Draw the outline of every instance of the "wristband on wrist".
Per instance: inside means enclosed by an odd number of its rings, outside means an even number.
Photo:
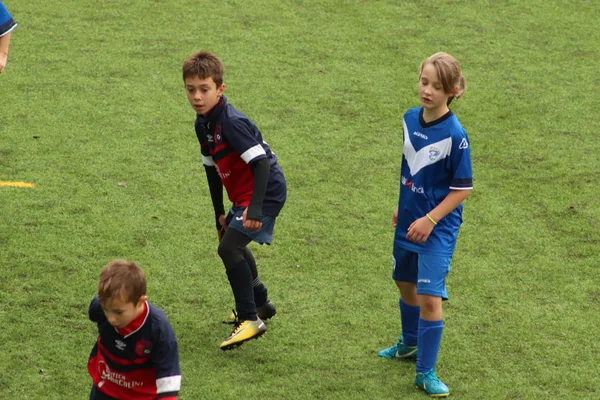
[[[426,213],[426,217],[431,221],[431,224],[432,222],[434,226],[438,224],[437,223],[429,214],[430,213]]]

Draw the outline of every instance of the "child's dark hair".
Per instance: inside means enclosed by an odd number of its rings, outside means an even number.
[[[193,54],[183,62],[183,79],[195,76],[205,79],[211,77],[216,84],[217,88],[221,86],[223,82],[223,72],[224,68],[220,59],[212,53],[205,51],[200,51]]]
[[[138,303],[141,297],[146,294],[146,279],[144,271],[135,263],[125,260],[114,260],[108,264],[102,269],[98,286],[98,295],[100,303],[103,304],[110,298],[120,297],[127,302]]]
[[[421,65],[420,71],[422,72],[425,65],[430,63],[435,68],[445,93],[454,95],[448,99],[448,106],[453,99],[462,97],[467,87],[465,78],[462,73],[460,62],[449,54],[442,52],[438,52],[425,59]]]

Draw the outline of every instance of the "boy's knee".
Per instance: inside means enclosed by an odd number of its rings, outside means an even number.
[[[222,260],[225,266],[231,266],[236,264],[244,259],[242,251],[238,247],[228,245],[222,242],[221,241],[219,245],[217,251],[219,256]]]

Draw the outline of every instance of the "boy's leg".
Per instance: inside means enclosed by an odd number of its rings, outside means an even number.
[[[250,266],[243,254],[243,250],[250,241],[250,238],[238,231],[233,229],[228,229],[223,236],[218,248],[218,253],[224,263],[227,275],[234,295],[238,317],[240,321],[249,320],[256,320],[256,307],[254,299],[254,294],[252,286],[252,275]]]
[[[251,339],[257,338],[266,332],[266,327],[262,320],[257,317],[252,284],[252,276],[250,268],[247,261],[243,256],[243,248],[249,243],[250,238],[235,229],[228,229],[225,233],[219,245],[218,252],[224,263],[229,281],[234,295],[238,317],[238,321],[233,330],[227,339],[221,343],[220,348],[223,350],[228,350],[238,346]]]
[[[445,284],[445,279],[449,271],[451,257],[444,257],[421,254],[419,261],[419,282],[417,290],[420,308],[420,317],[418,327],[418,343],[417,364],[415,384],[426,391],[430,396],[443,397],[449,395],[449,389],[437,376],[435,371],[443,330],[442,299],[448,299]]]
[[[258,276],[257,266],[253,254],[247,246],[243,250],[243,258],[247,261],[251,271],[253,288],[255,303],[257,308],[263,306],[266,302],[268,298],[268,291],[265,285],[261,281]]]
[[[419,307],[416,292],[418,254],[395,247],[393,253],[393,270],[392,277],[400,290],[401,295],[399,301],[399,305],[401,328],[401,333],[398,343],[379,352],[378,356],[390,359],[398,358],[413,359],[416,357],[417,347],[417,337],[419,314]]]

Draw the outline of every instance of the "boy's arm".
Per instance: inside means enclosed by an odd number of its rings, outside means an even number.
[[[270,174],[270,164],[269,159],[263,158],[250,163],[254,176],[254,183],[252,196],[247,213],[247,219],[257,221],[262,221],[262,205],[266,192]]]
[[[99,320],[99,317],[102,316],[103,312],[99,302],[98,296],[96,295],[95,295],[92,300],[89,306],[88,313],[89,318],[92,322],[96,322],[96,324]]]
[[[181,375],[179,363],[178,348],[177,340],[175,334],[169,322],[161,324],[157,337],[156,351],[153,351],[152,361],[155,367],[156,375],[157,399],[162,400],[177,400],[178,393],[181,387]]]
[[[212,202],[215,214],[216,225],[216,229],[220,230],[222,227],[219,221],[219,217],[225,213],[223,203],[223,186],[220,178],[218,174],[215,166],[209,166],[205,165],[205,170]]]

